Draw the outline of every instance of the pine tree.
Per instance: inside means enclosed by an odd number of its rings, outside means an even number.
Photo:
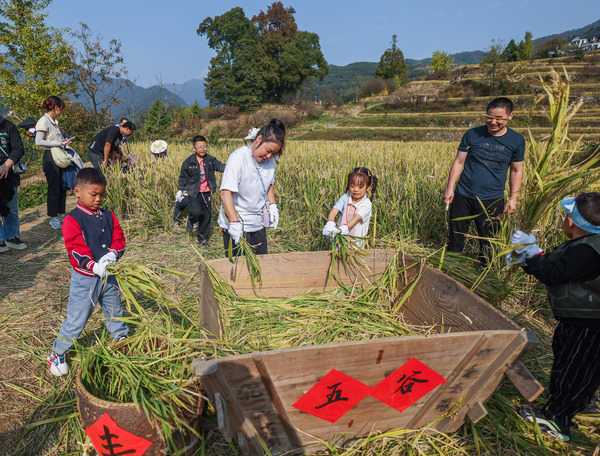
[[[397,46],[397,36],[393,34],[391,42],[391,47],[387,49],[381,57],[379,65],[374,76],[384,79],[395,79],[398,86],[405,84],[408,80],[408,72],[406,63],[402,51]]]

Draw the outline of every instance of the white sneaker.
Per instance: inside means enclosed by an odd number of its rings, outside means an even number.
[[[69,370],[64,355],[59,355],[54,352],[47,356],[47,361],[51,373],[56,376],[62,376],[67,375]]]
[[[4,253],[8,251],[9,251],[9,247],[7,246],[5,242],[0,242],[0,253]]]
[[[49,222],[50,226],[54,229],[57,230],[61,229],[62,221],[63,220],[59,217],[53,217]]]

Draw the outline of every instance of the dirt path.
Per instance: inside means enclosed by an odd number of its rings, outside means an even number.
[[[11,251],[0,254],[0,358],[3,362],[0,373],[0,455],[13,454],[10,448],[4,446],[31,415],[36,406],[36,398],[44,395],[45,357],[61,321],[67,303],[70,268],[60,232],[50,228],[45,205],[23,211],[20,214],[21,239],[29,246],[25,251]],[[75,198],[71,197],[67,202],[67,208],[74,208]]]

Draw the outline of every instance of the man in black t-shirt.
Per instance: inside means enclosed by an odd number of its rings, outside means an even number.
[[[118,126],[110,126],[98,133],[91,144],[88,149],[87,154],[94,168],[100,169],[100,166],[106,167],[109,163],[110,154],[113,149],[119,145],[123,137],[129,137],[137,127],[131,122],[126,122]]]
[[[516,211],[518,195],[522,181],[525,141],[522,135],[507,127],[508,123],[513,117],[513,103],[507,98],[501,97],[493,100],[487,105],[485,125],[468,130],[464,135],[459,146],[457,154],[450,170],[447,186],[443,196],[445,204],[450,206],[449,239],[448,250],[454,252],[463,252],[465,235],[468,231],[471,219],[475,221],[478,236],[486,238],[493,237],[498,224],[497,217],[503,212],[512,213]],[[479,259],[481,265],[485,265],[487,261],[484,252],[489,246],[489,241],[480,240]],[[504,197],[507,174],[510,170],[509,199],[505,205]]]

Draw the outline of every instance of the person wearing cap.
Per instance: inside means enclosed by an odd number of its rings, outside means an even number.
[[[533,275],[547,286],[547,294],[554,317],[558,320],[552,343],[554,358],[550,379],[548,400],[541,410],[533,410],[527,406],[520,407],[518,413],[528,421],[533,421],[534,415],[541,430],[565,441],[570,441],[570,429],[573,425],[572,419],[592,402],[600,385],[600,193],[593,192],[563,199],[561,206],[566,212],[562,228],[568,240],[547,254],[541,250],[534,235],[517,230],[511,235],[511,242],[516,248],[517,259],[513,252],[507,255],[507,263],[520,265],[526,273]]]
[[[190,213],[186,224],[186,230],[191,233],[195,224],[198,223],[197,239],[200,246],[209,246],[211,211],[211,195],[217,188],[215,172],[224,172],[226,166],[215,157],[207,153],[207,141],[204,136],[198,135],[192,139],[194,154],[190,155],[182,164],[178,184],[178,191],[175,199],[180,202],[186,192],[187,194]]]
[[[168,155],[167,149],[168,145],[166,141],[162,140],[155,140],[151,145],[151,152],[154,158],[166,158]]]

